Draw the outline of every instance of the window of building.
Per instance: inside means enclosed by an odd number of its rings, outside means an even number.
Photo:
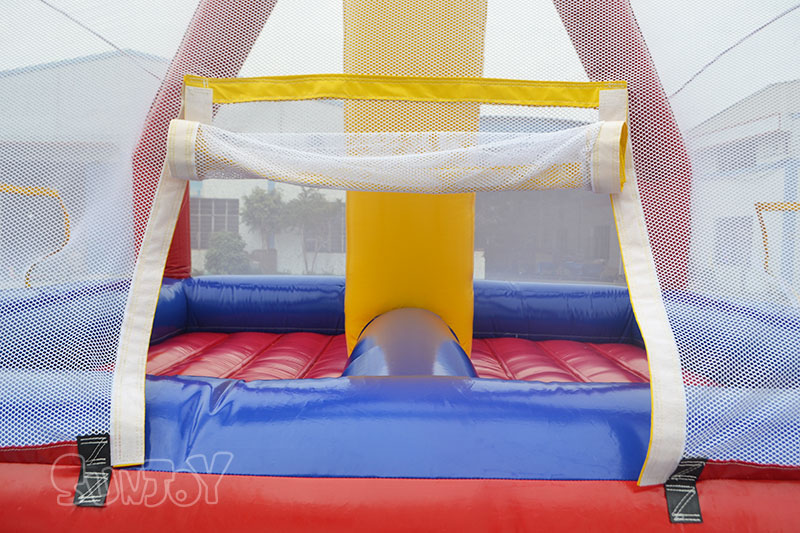
[[[211,234],[219,232],[239,233],[239,199],[200,198],[190,198],[191,245],[192,249],[208,249]]]
[[[716,150],[717,169],[722,172],[728,172],[749,169],[755,166],[757,161],[756,152],[758,145],[752,138],[720,145]]]
[[[738,266],[748,266],[750,261],[750,253],[752,246],[752,216],[736,216],[734,217],[723,217],[716,220],[714,232],[714,253],[715,263],[719,265]]]

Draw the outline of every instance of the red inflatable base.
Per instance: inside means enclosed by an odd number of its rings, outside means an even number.
[[[709,480],[698,483],[704,524],[669,524],[663,487],[637,487],[634,482],[610,481],[544,481],[296,478],[241,476],[223,476],[115,470],[106,508],[77,508],[71,502],[79,468],[71,466],[0,464],[0,529],[12,531],[194,531],[421,531],[673,531],[792,531],[797,529],[800,481]]]

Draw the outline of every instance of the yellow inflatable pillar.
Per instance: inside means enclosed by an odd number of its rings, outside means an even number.
[[[389,310],[406,307],[424,308],[441,316],[452,329],[467,353],[471,351],[473,307],[474,194],[428,195],[393,193],[349,192],[347,196],[347,274],[345,302],[345,322],[348,350],[352,351],[359,334],[371,319]],[[482,77],[487,0],[344,0],[344,73],[372,75]],[[475,104],[444,102],[411,102],[347,101],[345,107],[345,129],[352,132],[393,131],[478,131],[479,106]]]

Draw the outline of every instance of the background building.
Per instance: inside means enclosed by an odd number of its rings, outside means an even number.
[[[720,291],[725,279],[736,279],[738,285],[751,291],[756,298],[766,276],[780,290],[798,293],[800,285],[800,249],[795,246],[800,195],[800,79],[770,85],[741,100],[692,129],[686,139],[696,171],[692,186],[693,228],[697,234],[715,235],[713,239],[693,239],[691,251],[691,278],[694,291],[711,293]],[[719,197],[739,198],[738,203],[720,202]],[[733,194],[726,191],[747,189],[747,194]],[[755,203],[744,200],[753,197],[761,199]]]
[[[800,195],[800,80],[769,85],[692,128],[685,140],[694,164],[692,224],[696,232],[715,235],[713,239],[692,239],[689,277],[694,291],[713,293],[731,275],[745,288],[764,275],[788,290],[800,286],[800,252],[790,237],[798,232],[797,207]],[[113,92],[115,106],[140,107],[149,103],[140,101],[158,85],[168,66],[167,59],[126,50],[0,72],[0,97],[27,90],[25,105],[9,108],[0,118],[0,183],[37,187],[29,170],[34,160],[44,173],[60,172],[80,175],[82,184],[98,183],[114,168],[131,166],[120,147],[134,142],[112,127],[106,95]],[[476,198],[475,278],[624,283],[614,224],[606,199],[581,191],[481,193]],[[251,227],[244,220],[245,199],[258,188],[279,194],[284,206],[297,205],[304,193],[299,187],[266,181],[211,181],[191,183],[193,264],[196,273],[207,273],[206,260],[214,233],[238,234],[245,254],[227,266],[229,273],[344,274],[346,243],[343,191],[320,190],[307,204],[305,229],[297,216],[286,216],[271,228]],[[26,253],[5,259],[0,268],[13,279],[20,278],[31,264],[59,245],[64,219],[56,203],[35,197],[24,203],[0,193],[0,246],[13,240],[21,226],[40,225],[41,239],[30,243]],[[222,128],[229,119],[254,131],[285,131],[288,123],[294,132],[343,131],[344,111],[336,100],[310,103],[283,102],[274,106],[229,106],[215,119]],[[539,116],[510,116],[484,114],[480,129],[500,132],[508,128],[544,131],[569,125]],[[103,277],[102,260],[87,249],[71,250],[72,260],[90,276]],[[764,200],[755,204],[728,205],[717,201],[721,190],[747,188]],[[84,214],[85,191],[59,191],[76,217]],[[131,71],[130,84],[117,84],[119,72]],[[149,80],[133,73],[143,69],[154,74]],[[85,102],[98,102],[87,114]],[[54,87],[59,87],[58,100],[52,97]],[[86,191],[102,191],[102,187],[86,187]],[[92,215],[102,224],[102,213]]]
[[[57,199],[50,197],[21,195],[10,191],[14,188],[48,187],[48,183],[80,184],[80,186],[59,187],[56,192],[67,207],[73,236],[61,257],[86,279],[114,279],[119,277],[119,265],[124,264],[130,251],[120,244],[118,249],[99,249],[76,233],[76,221],[88,221],[107,232],[131,231],[132,225],[109,219],[114,212],[129,212],[133,217],[131,185],[108,178],[131,173],[130,147],[137,142],[139,133],[132,137],[130,128],[115,128],[121,109],[146,109],[168,66],[166,59],[127,50],[106,53],[0,71],[0,100],[19,104],[5,107],[0,115],[0,185],[6,185],[6,192],[0,194],[0,250],[16,250],[13,254],[0,254],[0,285],[19,286],[30,267],[61,247],[69,227]],[[130,242],[130,235],[118,234],[111,242]],[[127,203],[125,207],[115,210],[112,201]],[[19,243],[20,235],[27,236],[24,243]],[[142,68],[153,75],[142,76]]]

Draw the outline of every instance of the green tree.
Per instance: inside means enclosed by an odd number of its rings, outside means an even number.
[[[286,207],[286,223],[300,232],[303,244],[304,269],[306,274],[313,273],[318,254],[323,251],[337,251],[342,248],[332,241],[337,237],[341,238],[340,228],[343,223],[344,211],[344,203],[340,200],[328,200],[319,190],[304,187],[297,197],[289,202]],[[312,258],[310,263],[306,252],[312,252]]]
[[[262,249],[266,250],[270,248],[270,239],[285,223],[285,212],[286,206],[277,190],[267,191],[261,187],[256,187],[248,194],[243,197],[243,206],[241,212],[242,220],[250,230],[258,233],[261,239]]]
[[[245,249],[245,242],[238,233],[219,232],[211,234],[209,241],[209,248],[205,257],[205,271],[210,274],[247,274],[251,273],[250,262],[250,258]]]

